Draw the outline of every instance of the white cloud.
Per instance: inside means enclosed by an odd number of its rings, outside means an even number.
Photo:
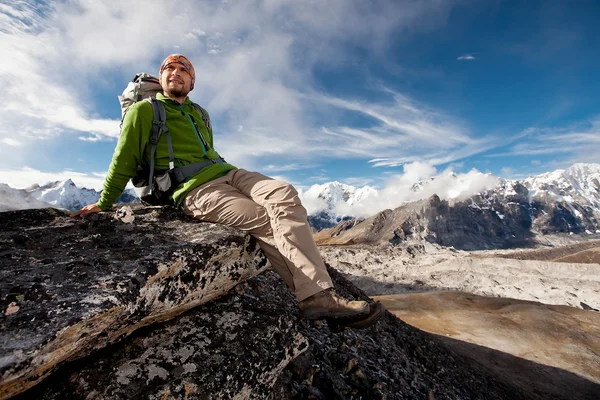
[[[332,97],[320,94],[304,95],[303,99],[320,107],[322,111],[333,115],[337,112],[352,113],[358,117],[369,118],[370,126],[361,129],[345,126],[322,126],[320,132],[304,139],[306,143],[298,143],[298,151],[302,151],[302,146],[308,144],[306,156],[325,156],[329,157],[369,159],[373,167],[398,166],[416,161],[423,160],[435,165],[451,162],[484,151],[497,145],[499,140],[487,137],[474,138],[470,135],[468,128],[450,116],[418,103],[397,92],[384,88],[383,92],[392,97],[388,102],[371,103],[358,100],[349,100]],[[341,120],[347,119],[346,115],[342,113]]]
[[[476,58],[474,55],[470,54],[467,54],[460,56],[456,59],[459,60],[464,61],[468,61],[475,60]]]
[[[19,141],[11,138],[4,138],[0,140],[0,143],[7,144],[5,145],[16,147],[20,146],[23,144]]]
[[[113,140],[119,135],[118,120],[97,116],[98,100],[95,91],[110,80],[130,78],[132,71],[156,72],[158,63],[173,49],[189,56],[198,72],[196,86],[190,97],[209,109],[218,135],[216,144],[226,158],[235,164],[250,168],[263,165],[265,156],[275,160],[268,163],[292,164],[312,156],[383,158],[408,161],[412,155],[429,154],[436,143],[436,136],[448,137],[440,145],[444,153],[473,142],[460,126],[448,118],[429,111],[396,93],[394,104],[384,105],[345,101],[311,94],[312,71],[315,64],[337,64],[343,61],[345,44],[381,53],[399,32],[404,36],[443,24],[454,3],[433,0],[417,2],[387,1],[375,8],[357,1],[351,8],[345,0],[296,2],[267,0],[231,2],[213,1],[170,2],[157,0],[136,0],[117,2],[75,0],[47,3],[30,0],[0,6],[0,81],[7,99],[0,111],[0,138],[5,143],[21,142],[21,159],[32,158],[30,143],[51,137],[72,136],[88,141]],[[366,115],[376,122],[371,129],[357,130],[332,119],[323,124],[310,118],[314,109],[311,96],[334,108]],[[0,169],[6,162],[4,150],[0,150]],[[470,148],[477,151],[477,144]]]
[[[404,172],[390,177],[382,189],[376,192],[370,191],[365,186],[361,189],[368,191],[362,200],[351,204],[340,202],[336,205],[336,211],[340,214],[352,215],[359,217],[369,217],[383,210],[397,208],[406,202],[426,199],[436,194],[442,199],[464,200],[476,193],[493,188],[497,185],[497,178],[489,174],[482,173],[474,169],[466,173],[455,173],[450,167],[439,173],[432,164],[419,162],[403,165]],[[310,213],[325,209],[325,204],[323,200],[315,196],[315,192],[308,190],[301,195],[304,205]]]
[[[451,199],[462,200],[476,193],[495,187],[497,183],[497,178],[489,174],[484,174],[474,169],[466,173],[454,173],[450,168],[438,173],[434,167],[423,163],[412,163],[404,166],[404,174],[392,176],[376,198],[367,198],[365,202],[356,205],[354,210],[355,214],[367,217],[385,209],[394,209],[405,202],[425,199],[435,194],[444,199]],[[420,190],[413,190],[413,185],[421,181]]]
[[[292,164],[275,165],[271,164],[261,166],[261,170],[265,172],[278,172],[289,171],[300,170],[308,168],[313,168],[317,165],[301,164],[292,163]]]

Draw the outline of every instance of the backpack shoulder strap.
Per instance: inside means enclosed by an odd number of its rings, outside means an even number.
[[[210,122],[209,115],[208,117],[208,112],[199,105],[197,103],[193,103],[193,106],[201,113],[202,117],[203,120],[208,131],[212,133],[212,128]]]
[[[166,125],[166,112],[162,103],[153,96],[145,99],[147,101],[151,104],[153,111],[153,116],[152,129],[149,141],[151,145],[151,155],[150,160],[149,183],[153,182],[154,169],[156,148],[160,137],[163,131],[167,140],[169,154],[170,158],[169,166],[170,170],[174,168],[174,157],[170,135],[169,131]]]

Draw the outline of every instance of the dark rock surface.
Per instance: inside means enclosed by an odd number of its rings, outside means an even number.
[[[323,322],[301,319],[295,298],[273,271],[258,273],[266,262],[252,239],[219,226],[191,221],[171,210],[139,209],[131,225],[113,219],[111,214],[95,215],[84,221],[68,219],[64,214],[51,209],[0,213],[0,251],[2,315],[0,330],[2,370],[0,398],[8,398],[27,388],[16,399],[292,399],[510,399],[537,398],[533,393],[525,393],[447,350],[435,337],[406,325],[388,313],[381,322],[365,330],[342,329]],[[367,298],[362,292],[330,268],[338,292],[349,298]]]
[[[407,325],[389,314],[376,325],[364,330],[338,330],[324,322],[303,321],[292,295],[275,273],[268,271],[237,286],[232,294],[192,310],[170,322],[145,328],[123,341],[88,358],[68,365],[38,387],[17,398],[56,399],[377,399],[519,399],[528,397],[509,386],[473,369],[470,362],[449,352],[433,337]],[[363,294],[334,271],[330,270],[339,291],[348,297],[365,298]]]
[[[134,223],[127,224],[113,218],[113,212],[94,215],[85,220],[69,218],[68,214],[52,209],[30,210],[0,213],[0,303],[1,317],[0,334],[0,398],[11,396],[32,386],[52,372],[61,363],[82,357],[111,344],[148,324],[169,319],[191,308],[221,296],[238,283],[266,268],[266,260],[255,241],[248,236],[221,226],[197,222],[169,209],[150,209],[138,208]]]

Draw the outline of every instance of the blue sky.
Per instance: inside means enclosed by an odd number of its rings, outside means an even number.
[[[473,169],[505,178],[517,178],[600,159],[600,23],[600,3],[593,1],[361,1],[357,0],[293,1],[84,1],[49,2],[11,1],[0,3],[0,81],[6,97],[0,113],[0,181],[16,188],[70,177],[79,185],[100,189],[119,133],[120,108],[117,97],[136,72],[156,73],[164,56],[176,52],[189,56],[197,72],[196,88],[189,96],[210,111],[217,151],[233,164],[290,181],[300,188],[335,180],[356,186],[371,185],[382,188],[408,172],[418,180],[447,170],[465,174]]]

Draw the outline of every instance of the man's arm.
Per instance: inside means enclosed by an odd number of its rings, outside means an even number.
[[[128,111],[123,122],[123,126],[119,140],[116,146],[104,185],[100,200],[95,204],[91,204],[84,207],[73,215],[83,217],[89,214],[96,213],[109,209],[122,193],[130,179],[135,175],[137,168],[142,162],[145,146],[150,134],[152,123],[152,112],[151,105],[145,101],[132,106]]]

